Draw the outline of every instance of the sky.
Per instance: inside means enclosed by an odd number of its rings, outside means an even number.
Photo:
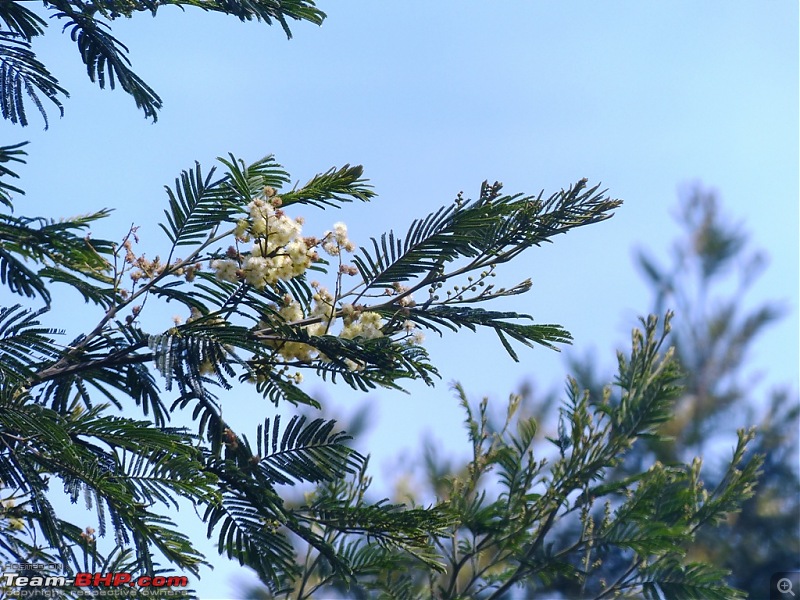
[[[533,315],[538,323],[560,323],[572,333],[577,356],[593,348],[602,365],[613,365],[613,350],[626,346],[637,316],[646,313],[653,299],[632,261],[635,249],[646,248],[664,264],[678,228],[672,216],[680,190],[697,182],[718,192],[727,214],[750,233],[753,247],[766,250],[770,265],[753,287],[748,304],[778,298],[789,308],[788,316],[761,338],[750,358],[751,369],[765,371],[763,389],[783,384],[798,388],[798,5],[787,1],[632,2],[502,3],[441,1],[320,2],[328,17],[322,26],[295,23],[290,41],[276,28],[192,10],[162,9],[155,20],[146,14],[114,23],[114,34],[128,46],[135,70],[164,98],[164,108],[155,124],[146,121],[123,92],[100,91],[88,81],[74,45],[56,24],[34,49],[71,93],[62,120],[52,114],[50,130],[43,132],[35,114],[26,130],[1,122],[5,144],[30,139],[28,166],[19,169],[26,196],[15,201],[17,213],[66,216],[113,206],[114,215],[96,230],[106,237],[122,238],[132,223],[140,226],[141,249],[154,256],[167,242],[157,226],[166,198],[162,188],[197,160],[207,167],[229,151],[249,162],[272,153],[301,184],[314,174],[345,163],[361,164],[379,196],[370,204],[347,205],[341,211],[304,211],[307,232],[328,230],[335,221],[345,221],[356,244],[392,228],[402,233],[412,221],[452,201],[458,191],[475,198],[483,180],[502,181],[507,192],[552,193],[585,177],[625,201],[612,220],[574,231],[515,260],[503,273],[510,280],[533,279],[533,291],[502,306]],[[513,363],[493,336],[465,332],[426,342],[443,379],[434,389],[412,383],[405,394],[384,390],[362,395],[308,381],[307,390],[328,399],[335,412],[346,413],[369,401],[373,428],[356,446],[373,455],[372,468],[387,491],[400,456],[417,456],[422,434],[434,437],[443,455],[463,455],[467,449],[460,409],[447,384],[459,380],[476,400],[485,394],[500,403],[526,379],[541,389],[562,389],[566,370],[563,356],[542,348],[520,349],[521,362]],[[254,411],[270,417],[274,407],[254,396],[238,394],[226,401],[226,418],[252,428]],[[231,598],[238,569],[220,559],[216,570],[201,581],[202,598]],[[52,316],[56,324],[79,329],[100,317],[72,299]]]

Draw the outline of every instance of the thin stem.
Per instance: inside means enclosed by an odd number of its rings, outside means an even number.
[[[601,600],[621,587],[622,584],[642,563],[644,559],[640,558],[636,561],[605,590],[595,596],[594,600]]]
[[[119,304],[110,308],[91,332],[84,337],[67,351],[56,363],[44,371],[36,378],[37,382],[47,379],[52,378],[53,374],[60,374],[73,371],[64,369],[64,365],[90,342],[101,333],[107,324],[121,311],[140,297],[146,294],[166,277],[188,264],[195,262],[195,258],[210,245],[230,235],[234,230],[232,229],[214,237],[213,232],[208,239],[186,257],[165,269]],[[42,374],[46,374],[45,379],[41,378]]]

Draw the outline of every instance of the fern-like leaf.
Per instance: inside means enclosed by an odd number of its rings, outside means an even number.
[[[203,518],[208,524],[208,532],[209,538],[218,527],[218,547],[220,552],[254,569],[266,584],[275,592],[287,579],[287,574],[297,571],[294,559],[294,550],[288,539],[278,528],[280,515],[271,514],[265,509],[263,504],[256,505],[242,493],[233,490],[226,492],[221,503],[209,506]]]
[[[208,236],[209,231],[213,231],[216,225],[229,219],[231,214],[236,210],[236,205],[226,199],[219,182],[212,182],[213,168],[204,178],[200,165],[196,162],[194,170],[184,171],[176,178],[174,191],[165,187],[169,200],[169,210],[164,210],[168,224],[160,224],[174,246],[194,244]]]
[[[315,176],[299,189],[281,193],[282,202],[284,206],[296,203],[307,204],[322,208],[326,206],[337,207],[343,203],[355,200],[368,201],[375,195],[363,177],[363,167],[359,165],[354,166],[346,165],[338,169],[333,168],[326,172]]]
[[[196,6],[205,10],[216,11],[235,16],[244,21],[256,20],[265,22],[270,25],[275,21],[279,23],[287,37],[291,39],[292,35],[287,19],[308,21],[314,24],[321,25],[327,15],[316,7],[314,0],[282,0],[278,2],[271,0],[169,0],[169,4]]]
[[[44,120],[46,130],[49,124],[46,111],[39,94],[41,94],[56,106],[63,117],[64,109],[58,95],[68,96],[67,91],[59,85],[58,81],[36,57],[30,46],[30,42],[16,33],[0,31],[0,115],[15,124],[28,125],[28,120],[25,109],[25,95],[36,106]]]
[[[400,504],[391,504],[386,499],[373,504],[364,504],[354,507],[334,503],[329,498],[312,507],[314,511],[306,517],[313,522],[344,533],[365,535],[373,542],[387,548],[399,548],[413,556],[435,570],[442,570],[438,553],[430,546],[430,536],[444,535],[448,526],[452,525],[452,515],[445,505],[427,508],[408,508]]]
[[[379,240],[372,238],[372,252],[364,248],[353,260],[364,280],[366,290],[411,280],[424,274],[434,282],[444,265],[462,257],[478,257],[471,265],[477,269],[506,262],[527,248],[547,242],[554,236],[574,228],[610,218],[612,210],[620,205],[619,201],[607,199],[598,186],[587,189],[585,179],[574,186],[551,196],[548,200],[523,195],[501,196],[501,184],[488,185],[485,181],[479,199],[468,203],[458,199],[455,204],[440,209],[424,219],[413,222],[405,238],[399,238],[392,232],[383,235]]]
[[[1,247],[0,248],[0,283],[7,286],[12,293],[22,295],[31,298],[38,296],[49,305],[51,298],[50,293],[41,278],[12,253]]]
[[[107,24],[94,18],[87,12],[78,11],[70,4],[62,2],[58,5],[62,10],[54,15],[58,18],[67,20],[63,30],[69,29],[71,38],[77,45],[91,82],[97,82],[101,89],[105,88],[107,82],[112,90],[118,81],[121,88],[132,96],[138,108],[142,109],[146,117],[157,121],[158,111],[162,106],[162,100],[130,67],[130,61],[127,56],[128,48],[111,34],[104,30],[110,29]]]
[[[4,164],[14,162],[22,164],[26,162],[23,157],[27,154],[22,148],[29,142],[23,142],[17,144],[6,146],[0,146],[0,202],[9,208],[13,209],[10,193],[24,194],[23,190],[8,183],[7,178],[19,179],[19,175]]]
[[[573,337],[561,326],[551,324],[533,325],[526,325],[507,321],[506,319],[532,319],[530,316],[513,312],[500,312],[466,307],[436,306],[429,309],[414,308],[410,309],[408,319],[441,333],[441,326],[455,331],[463,327],[475,332],[479,326],[493,329],[508,353],[515,361],[519,360],[508,339],[509,337],[518,342],[530,347],[535,343],[557,351],[559,350],[555,344],[570,344]]]
[[[50,328],[41,327],[37,319],[45,310],[33,311],[27,310],[18,305],[0,308],[0,383],[7,385],[12,382],[21,383],[34,377],[35,368],[43,362],[55,358],[58,354],[54,347],[53,335],[62,334],[63,332]]]
[[[34,37],[43,34],[47,23],[39,16],[30,10],[23,4],[19,2],[8,1],[1,4],[0,9],[0,20],[2,20],[11,33],[19,36],[23,39],[29,41]]]
[[[72,285],[79,285],[77,276],[108,285],[111,281],[108,271],[111,263],[105,258],[113,253],[114,244],[104,239],[92,239],[87,235],[78,235],[79,231],[87,229],[92,222],[109,215],[109,211],[104,210],[92,214],[56,221],[39,218],[18,218],[7,215],[0,215],[0,280],[8,285],[16,293],[31,296],[39,295],[48,302],[50,297],[40,275],[27,268],[17,256],[43,263],[51,268],[45,275]],[[55,270],[66,270],[66,274],[61,278]]]
[[[335,480],[360,469],[364,461],[364,457],[344,444],[350,437],[342,432],[333,432],[336,422],[332,420],[316,419],[310,422],[303,416],[294,415],[281,432],[280,416],[276,416],[272,422],[268,419],[258,429],[258,455],[262,457],[258,464],[259,469],[266,478],[276,484],[293,484],[297,482],[307,481],[316,483]]]
[[[271,187],[277,189],[289,182],[289,174],[275,161],[274,156],[269,155],[249,165],[245,164],[241,159],[237,159],[232,153],[226,158],[218,157],[218,161],[227,167],[228,172],[224,187],[237,202],[243,206],[248,203],[256,196],[263,193],[265,187]]]

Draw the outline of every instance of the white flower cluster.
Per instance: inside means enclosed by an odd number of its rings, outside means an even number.
[[[353,252],[356,246],[347,238],[347,225],[341,222],[334,223],[334,231],[328,231],[324,234],[322,247],[325,252],[332,256],[339,256],[342,250],[349,252]]]
[[[235,232],[237,240],[241,242],[254,242],[250,251],[246,256],[240,256],[234,249],[232,258],[215,260],[210,264],[219,279],[232,282],[244,280],[258,289],[276,283],[280,280],[287,281],[304,273],[318,257],[315,247],[317,243],[315,239],[301,237],[302,219],[292,219],[279,209],[281,199],[276,196],[268,201],[262,198],[256,198],[248,205],[249,217],[238,222]]]
[[[349,239],[346,223],[338,222],[320,238],[302,236],[302,219],[288,217],[280,208],[282,201],[273,189],[265,188],[262,194],[247,205],[247,215],[238,222],[234,231],[237,244],[227,249],[226,257],[213,260],[210,265],[219,279],[231,282],[247,282],[258,290],[303,275],[313,263],[320,260],[316,249],[320,248],[330,256],[341,257],[344,252],[354,252],[355,244]],[[336,335],[349,340],[358,338],[369,340],[384,337],[381,314],[350,304],[338,304],[340,299],[316,282],[312,282],[313,294],[311,305],[306,306],[287,294],[274,310],[284,323],[303,327],[308,336]],[[263,335],[264,342],[286,361],[307,362],[313,360],[329,361],[328,357],[309,344],[296,341],[288,341],[275,330],[274,319],[260,321],[258,328]],[[414,301],[406,288],[397,284],[387,293],[399,296],[398,303],[403,308],[414,306]],[[405,342],[421,341],[422,337],[412,322],[406,325]],[[344,263],[339,259],[338,276],[358,274],[355,267]],[[362,370],[366,365],[347,359],[350,370]],[[252,244],[249,250],[243,251],[238,248],[243,244]],[[299,383],[300,375],[296,373],[295,380]]]
[[[347,339],[353,339],[357,337],[362,337],[368,339],[375,339],[383,336],[381,329],[381,317],[378,313],[366,311],[359,314],[356,319],[345,325],[340,333],[340,337]]]
[[[321,319],[304,327],[309,336],[318,336],[328,334],[336,321],[334,299],[328,290],[318,286],[313,298],[313,304],[308,314],[304,313],[302,306],[288,295],[284,299],[284,305],[276,311],[287,323],[297,323],[307,319]],[[341,313],[344,324],[338,335],[345,339],[353,339],[357,337],[372,339],[383,337],[381,326],[381,316],[375,312],[360,312],[349,304],[344,304]],[[300,342],[288,342],[280,340],[271,340],[266,343],[275,349],[284,359],[306,361],[316,358],[327,360],[327,358],[310,345]],[[259,326],[266,328],[270,326],[263,322]]]
[[[258,289],[300,276],[319,258],[317,251],[318,245],[331,256],[340,256],[342,252],[353,252],[356,246],[348,237],[346,224],[337,221],[332,231],[326,231],[322,238],[302,237],[302,218],[289,218],[280,208],[282,201],[273,188],[266,187],[261,194],[247,205],[247,216],[237,222],[234,234],[238,243],[253,243],[249,252],[241,252],[232,246],[228,251],[226,258],[212,260],[211,266],[218,278],[225,281],[234,282],[246,281]],[[355,275],[358,271],[351,265],[340,264],[339,274]]]
[[[295,360],[307,361],[314,357],[316,350],[307,344],[301,342],[279,341],[274,341],[270,340],[266,344],[276,349],[279,354],[286,360]],[[288,295],[284,299],[284,305],[278,309],[278,313],[288,323],[295,323],[303,320],[305,317],[302,306]],[[324,333],[325,323],[316,323],[306,327],[306,331],[311,335],[320,335]],[[261,322],[260,327],[268,327],[267,323]],[[315,309],[317,305],[315,301]]]
[[[425,338],[424,334],[420,331],[418,325],[412,321],[406,320],[404,323],[404,328],[407,333],[406,342],[410,344],[422,344]]]
[[[406,308],[416,306],[416,303],[412,295],[408,292],[409,288],[397,282],[393,283],[391,288],[386,288],[384,293],[389,296],[399,296],[397,303],[402,307]]]

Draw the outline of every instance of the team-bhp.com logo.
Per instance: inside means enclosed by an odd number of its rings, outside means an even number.
[[[23,575],[17,572],[2,573],[0,583],[6,588],[8,596],[24,597],[36,590],[38,596],[49,596],[46,591],[65,587],[88,588],[123,588],[127,586],[131,588],[139,588],[140,593],[147,590],[165,592],[173,588],[182,588],[188,586],[188,579],[184,576],[134,576],[128,572],[95,573],[83,572],[76,573],[74,577],[32,574]]]

